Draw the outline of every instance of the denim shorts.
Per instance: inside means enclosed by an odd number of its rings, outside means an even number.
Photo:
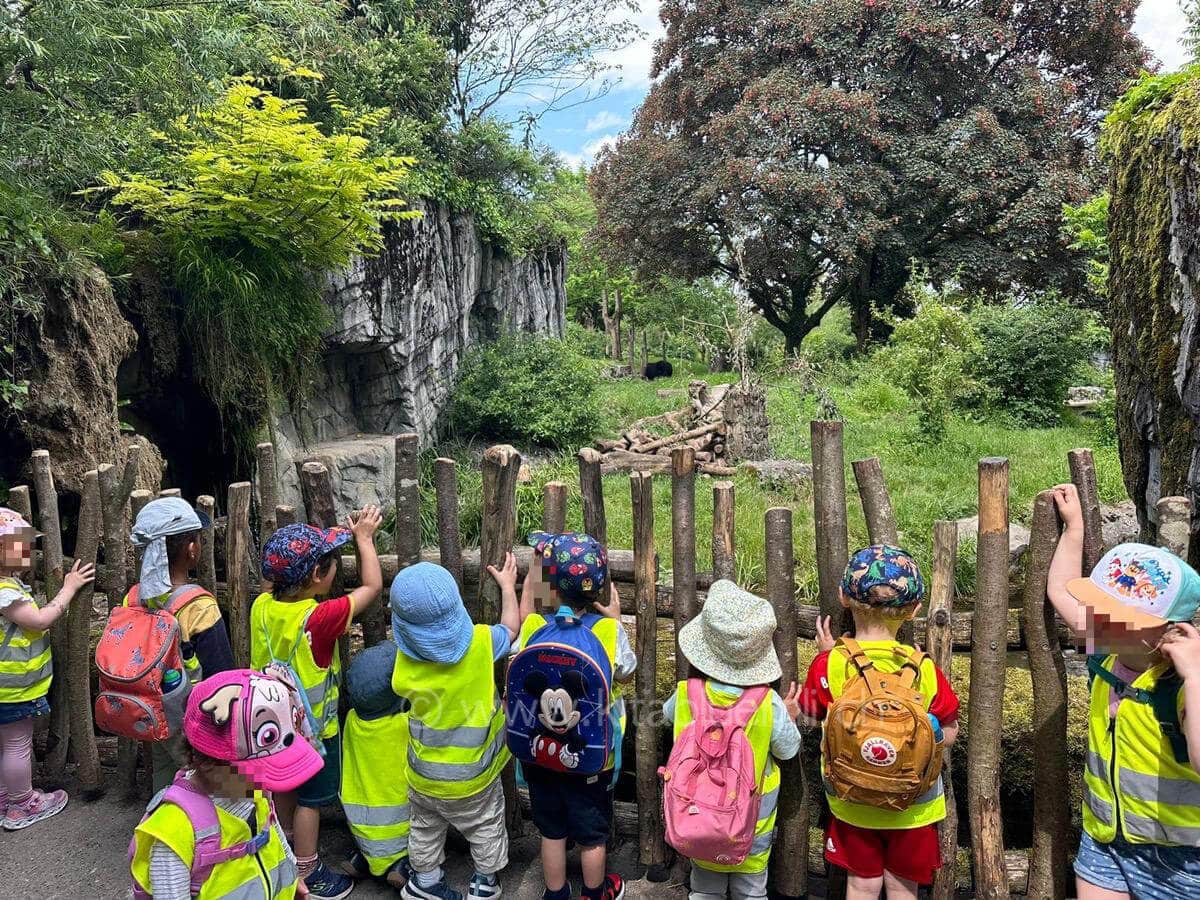
[[[0,725],[8,724],[26,719],[48,714],[50,709],[46,695],[33,700],[8,703],[0,703]]]
[[[341,780],[341,750],[340,733],[322,740],[325,751],[323,768],[297,789],[297,802],[300,807],[315,808],[337,802]]]
[[[1076,875],[1085,882],[1114,892],[1127,893],[1137,900],[1175,900],[1179,898],[1200,896],[1200,848],[1130,843],[1119,836],[1110,844],[1100,844],[1084,832],[1074,866]]]

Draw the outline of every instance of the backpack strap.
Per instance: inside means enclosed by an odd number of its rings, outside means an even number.
[[[159,797],[157,803],[169,802],[181,809],[187,817],[193,828],[194,848],[190,887],[192,895],[198,895],[211,874],[217,861],[210,861],[211,854],[220,850],[221,837],[219,821],[215,805],[211,798],[199,790],[181,771]]]
[[[1173,756],[1178,763],[1188,765],[1190,761],[1186,735],[1181,726],[1178,709],[1178,695],[1183,686],[1183,682],[1178,673],[1173,670],[1158,679],[1153,689],[1136,688],[1103,666],[1103,657],[1093,655],[1088,657],[1089,684],[1098,677],[1122,698],[1150,706],[1156,720],[1171,748]]]
[[[915,648],[907,657],[899,673],[901,683],[908,688],[915,688],[921,676],[921,668],[926,658],[926,654]]]
[[[199,598],[212,595],[207,589],[195,584],[186,584],[174,588],[169,595],[168,599],[162,608],[176,617],[183,608]]]
[[[852,665],[867,682],[868,686],[872,693],[879,693],[882,689],[882,680],[880,672],[858,642],[853,637],[842,637],[835,645],[835,649],[839,646],[845,650],[848,657],[848,664]]]
[[[729,716],[732,725],[737,728],[745,730],[748,724],[769,694],[770,688],[764,685],[746,688],[731,709]]]

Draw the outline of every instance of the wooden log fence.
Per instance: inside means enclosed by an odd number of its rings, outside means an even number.
[[[277,465],[274,444],[267,442],[257,444],[256,448],[259,530],[259,546],[263,545],[278,527],[277,511],[278,491]]]
[[[42,569],[47,598],[53,598],[63,587],[65,571],[58,495],[53,476],[50,455],[47,450],[35,450],[30,458],[38,509],[37,525],[42,533]],[[70,735],[69,730],[68,705],[65,681],[57,679],[51,683],[50,695],[51,711],[50,730],[50,748],[47,768],[52,775],[60,775],[66,763]],[[50,641],[53,656],[64,660],[67,656],[67,621],[62,617],[50,628]]]
[[[1009,609],[1008,464],[1003,458],[980,461],[976,599],[973,610],[955,610],[956,523],[935,522],[928,616],[915,621],[914,637],[951,678],[953,652],[971,651],[970,722],[967,773],[972,895],[993,898],[1027,890],[1030,897],[1065,897],[1069,826],[1066,747],[1066,670],[1062,649],[1072,641],[1046,600],[1046,580],[1060,525],[1048,490],[1035,500],[1021,609]],[[734,490],[732,483],[713,484],[712,572],[696,573],[696,464],[693,449],[684,445],[671,451],[671,583],[661,585],[654,531],[654,475],[639,470],[629,474],[634,548],[609,550],[610,571],[626,616],[635,616],[638,657],[632,735],[637,803],[616,802],[616,833],[637,837],[639,862],[653,882],[668,878],[671,855],[662,835],[660,782],[657,773],[668,737],[656,712],[664,698],[659,679],[661,642],[696,616],[714,579],[735,575]],[[455,462],[439,459],[432,466],[438,513],[438,547],[421,547],[415,438],[397,437],[396,553],[382,556],[385,588],[403,567],[421,559],[444,563],[455,575],[476,621],[497,622],[500,612],[499,589],[485,571],[512,549],[522,578],[531,566],[532,550],[519,544],[516,529],[516,488],[521,457],[511,446],[492,447],[483,456],[483,517],[480,549],[461,547]],[[819,605],[797,603],[791,509],[774,507],[765,513],[767,594],[779,625],[774,639],[783,670],[780,688],[799,678],[796,639],[812,639],[819,614],[840,611],[835,589],[849,552],[841,422],[812,423]],[[97,736],[92,718],[90,665],[95,635],[90,589],[84,591],[64,618],[56,660],[65,716],[51,726],[63,749],[51,747],[46,773],[70,759],[88,796],[102,790],[104,767],[117,763],[116,784],[134,790],[137,746]],[[138,451],[132,448],[120,466],[103,465],[85,475],[74,550],[76,559],[99,562],[96,589],[111,606],[120,603],[129,582],[127,516],[151,495],[132,491]],[[1000,735],[1005,667],[1009,649],[1027,649],[1033,685],[1034,779],[1033,846],[1027,853],[1005,852],[1000,817]],[[202,532],[198,579],[221,599],[239,665],[249,664],[249,603],[258,589],[250,575],[252,485],[230,484],[225,500],[224,571],[218,574],[211,526]],[[803,762],[784,763],[771,883],[778,896],[805,896],[811,871],[821,872],[820,846],[809,846],[809,826],[815,817]],[[65,558],[49,454],[32,457],[33,491],[22,485],[10,490],[9,504],[26,515],[33,492],[42,542],[39,574],[43,590],[55,591],[72,559]],[[900,529],[877,458],[851,464],[872,542],[897,542]],[[306,460],[299,467],[306,520],[325,528],[337,523],[331,475],[325,464]],[[600,465],[583,452],[579,457],[585,527],[607,540]],[[1070,453],[1071,476],[1080,485],[1092,556],[1101,551],[1095,506],[1095,472],[1089,451]],[[1159,535],[1175,552],[1186,555],[1191,506],[1179,498],[1164,498],[1159,509]],[[298,517],[295,509],[272,503],[264,446],[260,447],[258,499],[261,528],[286,524]],[[568,487],[559,481],[545,485],[540,521],[548,532],[566,530]],[[949,814],[940,831],[943,857],[953,860],[959,843],[949,748],[942,759]],[[952,898],[965,873],[948,864],[932,887],[935,900]],[[360,566],[348,552],[342,559],[340,582],[355,584]],[[195,503],[211,520],[217,511],[213,497],[201,496]],[[509,775],[510,823],[516,823],[518,793]],[[677,651],[674,674],[685,678],[689,668]]]

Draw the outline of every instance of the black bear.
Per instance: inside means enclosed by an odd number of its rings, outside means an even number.
[[[644,368],[643,375],[648,380],[653,380],[657,378],[669,377],[673,375],[673,368],[670,362],[662,359],[661,361],[650,363]]]

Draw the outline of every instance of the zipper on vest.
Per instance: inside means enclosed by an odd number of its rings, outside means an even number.
[[[1112,791],[1114,806],[1114,820],[1115,834],[1119,837],[1123,836],[1123,829],[1117,780],[1117,739],[1116,732],[1117,718],[1115,714],[1110,719],[1109,725],[1110,743],[1110,783]],[[1120,708],[1118,704],[1118,714]]]
[[[264,896],[268,898],[272,898],[276,896],[273,891],[273,887],[270,876],[267,871],[261,859],[261,851],[255,851],[254,856],[259,868],[264,884]]]

